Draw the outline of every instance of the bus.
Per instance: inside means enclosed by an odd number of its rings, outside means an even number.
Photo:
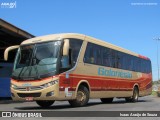
[[[8,60],[6,62],[3,58],[2,60],[3,56],[2,58],[4,52],[5,51],[1,49],[0,56],[0,100],[5,99],[11,99],[10,83],[10,78],[12,73],[14,58],[16,54],[16,50],[18,49],[13,50],[10,52]]]
[[[10,78],[12,71],[13,63],[9,63],[5,61],[0,61],[0,100],[3,99],[10,98],[11,97],[10,86]]]
[[[60,34],[56,34],[37,37],[23,41],[20,45],[8,47],[5,51],[4,55],[4,59],[7,60],[8,58],[8,53],[16,48],[18,48],[17,54],[14,62],[13,71],[11,77],[11,95],[13,100],[20,101],[36,101],[37,104],[42,107],[48,107],[52,105],[55,101],[68,101],[72,107],[73,106],[80,107],[86,105],[90,99],[100,99],[104,103],[111,103],[115,97],[118,98],[125,98],[127,102],[137,102],[139,97],[150,95],[152,91],[152,79],[151,62],[149,58],[130,51],[109,43],[97,39],[86,35],[73,33],[64,33]]]

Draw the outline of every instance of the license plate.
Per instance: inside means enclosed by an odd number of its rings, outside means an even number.
[[[33,101],[33,97],[26,97],[26,99],[25,97],[26,101]]]

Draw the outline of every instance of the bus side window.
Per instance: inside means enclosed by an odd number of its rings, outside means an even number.
[[[90,63],[90,59],[89,56],[90,52],[90,48],[88,47],[87,46],[86,51],[84,57],[84,62],[86,63]]]
[[[84,57],[84,62],[87,63],[94,64],[95,62],[95,56],[96,54],[92,43],[88,43],[87,46]]]
[[[98,45],[96,45],[92,43],[88,43],[87,46],[86,51],[84,57],[84,62],[92,64],[101,65],[102,65],[102,57],[101,52],[102,54],[101,50],[102,52],[102,47]]]
[[[104,66],[109,66],[110,65],[109,62],[109,49],[104,47],[103,46],[101,52],[102,50],[102,56],[103,58],[102,61],[103,59],[102,64]]]
[[[89,62],[90,63],[94,64],[95,62],[95,58],[96,54],[94,50],[93,52],[93,48],[91,49],[90,49]]]
[[[93,44],[92,46],[93,56],[93,61],[94,59],[93,63],[97,65],[101,65],[102,64],[101,60],[102,62],[101,53],[101,47],[97,45]]]
[[[96,45],[96,54],[97,52],[96,61],[97,66],[98,65],[102,65],[102,57],[101,55],[102,51],[101,53],[102,49],[101,48],[103,47]]]
[[[69,38],[70,43],[71,57],[71,61],[72,67],[76,64],[79,53],[82,45],[83,41],[79,39]]]
[[[122,66],[122,59],[123,57],[121,52],[117,52],[117,66],[120,70]]]
[[[130,55],[128,55],[128,70],[132,71],[130,70],[132,70],[132,65],[131,60],[132,62],[132,56]]]
[[[137,72],[141,72],[141,62],[139,58],[137,58],[137,65],[136,63],[137,67]]]

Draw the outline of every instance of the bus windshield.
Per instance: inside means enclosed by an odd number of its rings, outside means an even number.
[[[60,52],[61,41],[52,41],[54,42],[36,43],[38,44],[25,45],[21,46],[18,50],[14,65],[13,71],[12,74],[12,78],[18,79],[21,80],[32,80],[39,79],[44,77],[48,77],[56,74],[57,62],[58,56],[59,50]]]

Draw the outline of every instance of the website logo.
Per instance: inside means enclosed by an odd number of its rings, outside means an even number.
[[[13,2],[0,2],[0,7],[3,8],[7,8],[12,9],[17,7],[17,2],[15,1]]]
[[[11,117],[11,112],[2,112],[2,117]]]

